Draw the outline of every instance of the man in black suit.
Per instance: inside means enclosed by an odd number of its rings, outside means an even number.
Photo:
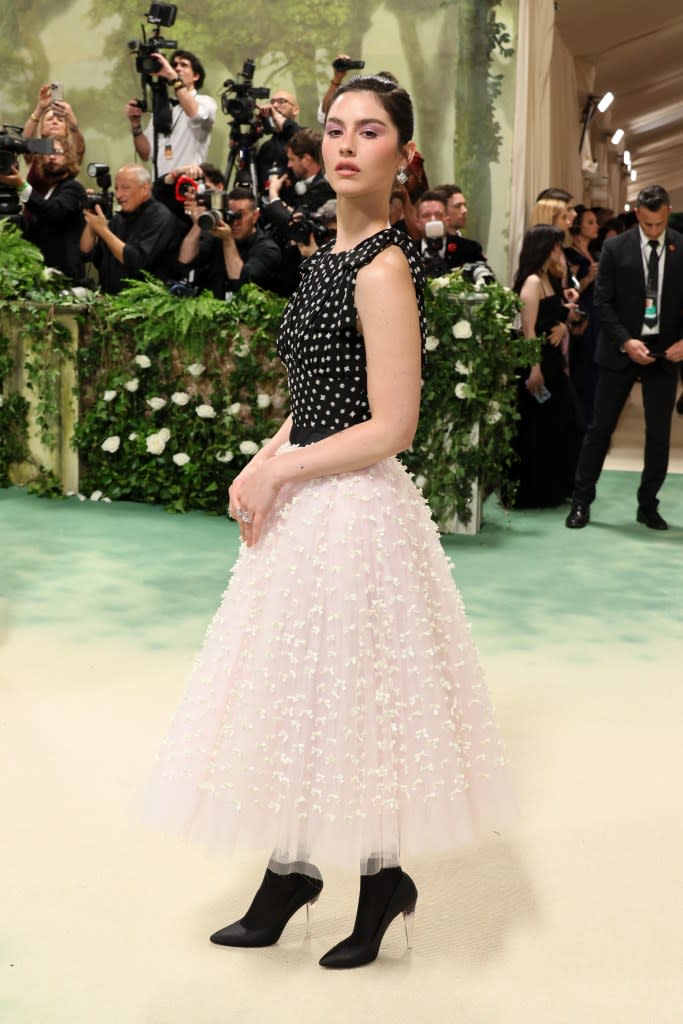
[[[636,203],[637,226],[604,243],[595,288],[595,299],[601,327],[596,354],[598,376],[593,420],[585,437],[577,469],[571,510],[565,522],[568,528],[586,527],[599,476],[618,418],[635,381],[641,379],[646,430],[644,467],[638,492],[637,520],[652,529],[666,530],[667,524],[658,511],[658,492],[667,476],[671,423],[676,391],[678,366],[683,360],[683,235],[667,228],[670,209],[668,193],[658,185],[642,189]]]
[[[444,195],[446,206],[447,260],[450,270],[471,263],[486,261],[486,257],[480,243],[473,239],[463,237],[462,232],[466,227],[468,212],[467,201],[459,185],[455,184],[446,184],[437,187],[436,191]]]

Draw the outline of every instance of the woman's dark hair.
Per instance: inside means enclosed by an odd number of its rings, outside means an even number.
[[[577,204],[575,207],[575,218],[569,229],[570,234],[573,236],[577,236],[580,234],[583,217],[590,209],[583,204]]]
[[[562,230],[546,224],[539,224],[528,229],[524,236],[520,253],[518,268],[514,279],[513,290],[519,294],[525,281],[530,275],[539,273],[542,269],[543,265],[556,245],[562,245],[564,238],[564,234]]]
[[[414,120],[412,103],[409,94],[394,81],[379,75],[356,76],[340,87],[335,94],[329,111],[340,96],[349,92],[370,92],[374,94],[389,116],[397,131],[398,135],[399,145],[403,146],[413,138]]]

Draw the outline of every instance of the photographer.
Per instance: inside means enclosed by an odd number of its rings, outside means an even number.
[[[79,171],[79,166],[70,136],[53,136],[53,153],[35,156],[32,164],[40,181],[48,185],[45,197],[24,178],[15,163],[12,173],[0,176],[0,184],[13,187],[23,208],[22,227],[25,237],[40,249],[47,265],[58,269],[75,283],[83,278],[83,267],[79,244],[83,223],[82,211],[86,200],[85,188],[75,179]]]
[[[207,162],[200,164],[190,164],[175,168],[163,176],[157,178],[153,185],[152,193],[153,197],[161,202],[177,217],[186,222],[188,230],[192,225],[192,221],[185,208],[185,200],[176,195],[177,182],[181,178],[187,177],[193,179],[197,184],[215,191],[224,191],[226,184],[224,174],[214,165]]]
[[[294,213],[313,214],[323,205],[335,196],[321,167],[321,135],[312,129],[302,128],[293,136],[287,148],[287,166],[291,175],[270,175],[268,198],[264,207],[264,218],[269,228],[276,236],[283,252],[283,264],[277,292],[286,296],[291,295],[298,284],[301,255],[293,241],[290,232]],[[295,235],[299,234],[294,227]]]
[[[161,67],[154,75],[172,85],[176,100],[172,100],[172,117],[170,134],[158,135],[158,148],[156,164],[157,178],[167,174],[175,167],[203,162],[206,158],[217,110],[216,101],[210,96],[200,94],[197,90],[202,88],[205,77],[205,71],[199,59],[189,51],[177,50],[172,54],[170,62],[159,52],[152,54]],[[143,132],[141,125],[142,110],[134,98],[127,104],[125,109],[129,120],[136,152],[143,161],[149,161],[154,151],[154,117]]]
[[[272,135],[259,148],[256,158],[259,191],[263,192],[270,177],[270,170],[274,167],[285,167],[287,160],[287,147],[290,140],[301,129],[296,120],[299,113],[299,107],[296,99],[292,94],[282,90],[277,90],[267,104],[258,107],[259,115],[264,130],[271,131]]]
[[[84,257],[93,259],[99,269],[102,292],[116,295],[123,287],[124,279],[140,277],[143,270],[164,279],[171,261],[177,252],[184,230],[183,224],[162,204],[151,196],[151,179],[147,170],[139,165],[127,165],[120,168],[115,178],[115,196],[121,210],[109,222],[98,204],[94,210],[84,210],[86,225],[81,236],[80,247]]]
[[[181,244],[177,262],[186,270],[207,267],[203,280],[217,298],[227,299],[246,283],[252,283],[267,289],[274,287],[282,258],[278,244],[262,231],[258,224],[260,213],[256,199],[250,190],[235,187],[227,196],[228,222],[215,211],[215,226],[204,231],[196,221],[207,210],[192,199],[186,203],[186,212],[192,217],[193,225]]]

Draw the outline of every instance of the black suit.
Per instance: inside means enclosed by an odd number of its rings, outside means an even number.
[[[83,211],[86,201],[85,188],[75,179],[64,179],[56,184],[46,199],[34,188],[26,204],[24,231],[26,237],[42,251],[46,264],[60,270],[73,281],[79,282],[84,276],[83,260],[80,250],[80,239],[83,228]]]
[[[595,300],[600,326],[596,358],[598,374],[593,421],[586,434],[577,469],[573,501],[587,505],[595,498],[595,489],[618,418],[635,381],[641,378],[646,428],[644,467],[638,492],[638,505],[645,510],[655,510],[658,504],[657,494],[665,479],[668,466],[671,423],[677,383],[677,363],[659,357],[654,364],[639,365],[620,349],[630,339],[641,339],[651,351],[661,356],[667,348],[683,337],[683,235],[670,229],[666,232],[663,257],[659,264],[663,280],[656,336],[642,336],[646,294],[645,274],[640,229],[636,227],[608,241],[603,246],[595,288]]]

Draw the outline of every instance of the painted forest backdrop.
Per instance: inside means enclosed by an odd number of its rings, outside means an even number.
[[[456,180],[466,192],[470,207],[467,234],[482,241],[501,280],[504,276],[510,185],[510,137],[514,110],[514,52],[517,0],[339,0],[325,5],[317,0],[283,0],[278,6],[259,0],[179,0],[177,22],[163,34],[198,54],[208,71],[204,90],[218,99],[224,79],[236,76],[248,56],[256,60],[255,84],[294,90],[301,106],[300,123],[314,125],[317,106],[330,78],[330,62],[339,51],[366,60],[366,71],[392,70],[411,92],[416,106],[416,141],[425,158],[430,184]],[[133,153],[123,108],[127,100],[140,94],[140,83],[126,41],[138,37],[149,4],[142,0],[59,0],[25,0],[0,6],[0,58],[4,67],[0,92],[0,115],[3,123],[21,124],[33,108],[40,84],[54,80],[65,83],[65,96],[78,116],[87,145],[86,160],[107,163],[113,168],[131,160]],[[209,158],[223,168],[227,157],[227,126],[219,106],[219,114]]]

